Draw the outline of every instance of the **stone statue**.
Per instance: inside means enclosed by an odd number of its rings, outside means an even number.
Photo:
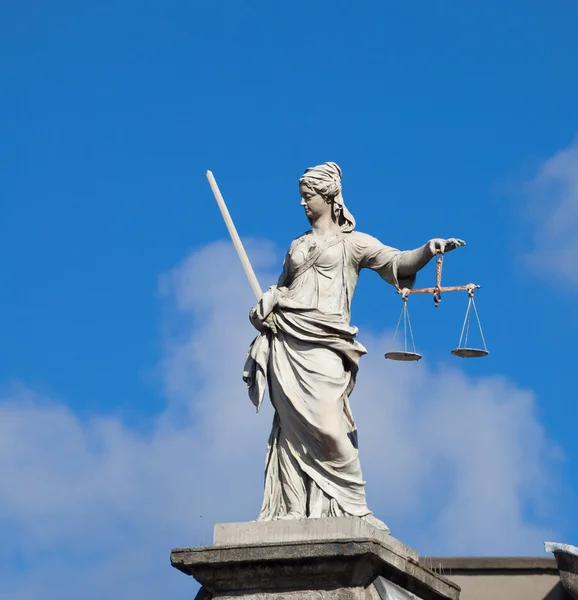
[[[430,261],[437,251],[448,252],[466,243],[458,239],[433,239],[418,249],[403,252],[385,245],[369,235],[356,231],[354,218],[343,202],[341,181],[342,173],[337,164],[329,162],[306,170],[299,182],[301,203],[312,229],[293,241],[286,256],[282,273],[277,284],[267,290],[250,313],[250,320],[260,333],[250,347],[244,372],[251,399],[259,411],[267,385],[275,413],[267,451],[264,498],[258,520],[358,516],[383,529],[388,528],[372,514],[366,503],[365,486],[358,456],[356,428],[349,404],[349,397],[354,387],[360,358],[367,350],[356,340],[357,328],[350,326],[350,306],[361,268],[368,268],[377,272],[385,281],[399,289],[413,286],[416,273]]]

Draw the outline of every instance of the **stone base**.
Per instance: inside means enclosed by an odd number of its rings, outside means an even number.
[[[354,517],[303,519],[295,520],[257,521],[246,523],[237,523],[215,524],[213,542],[214,546],[244,546],[248,545],[311,541],[334,541],[347,539],[381,541],[398,555],[407,557],[417,562],[419,558],[417,551],[405,545],[395,538],[391,536],[389,532],[379,529],[362,519]]]
[[[171,554],[171,565],[201,582],[205,599],[236,600],[412,600],[459,600],[459,586],[419,565],[416,552],[384,532],[377,530],[360,519],[352,517],[348,518],[217,525],[215,529],[215,546],[200,548],[174,549]]]

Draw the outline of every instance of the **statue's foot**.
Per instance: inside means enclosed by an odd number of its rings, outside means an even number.
[[[390,530],[386,524],[382,521],[373,515],[373,513],[370,513],[362,517],[364,521],[373,526],[390,534]]]

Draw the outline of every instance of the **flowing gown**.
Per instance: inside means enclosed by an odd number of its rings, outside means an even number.
[[[361,517],[370,514],[365,498],[365,485],[358,456],[356,430],[349,404],[349,397],[354,387],[360,358],[367,350],[354,339],[358,329],[349,325],[351,301],[361,268],[370,268],[395,287],[412,287],[415,276],[398,281],[399,260],[403,253],[363,233],[353,231],[317,241],[310,231],[293,241],[285,259],[283,272],[277,285],[268,290],[252,312],[252,316],[271,319],[274,329],[259,334],[250,347],[244,373],[251,399],[259,411],[267,385],[275,414],[267,451],[264,498],[259,520],[352,515]]]

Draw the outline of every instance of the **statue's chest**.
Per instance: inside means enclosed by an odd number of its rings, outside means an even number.
[[[342,243],[333,244],[326,248],[323,248],[324,242],[318,242],[314,239],[304,238],[293,250],[290,256],[290,265],[293,272],[299,269],[314,256],[318,255],[315,260],[314,265],[318,270],[325,271],[329,271],[343,267],[343,247]],[[319,255],[320,248],[322,250]]]

